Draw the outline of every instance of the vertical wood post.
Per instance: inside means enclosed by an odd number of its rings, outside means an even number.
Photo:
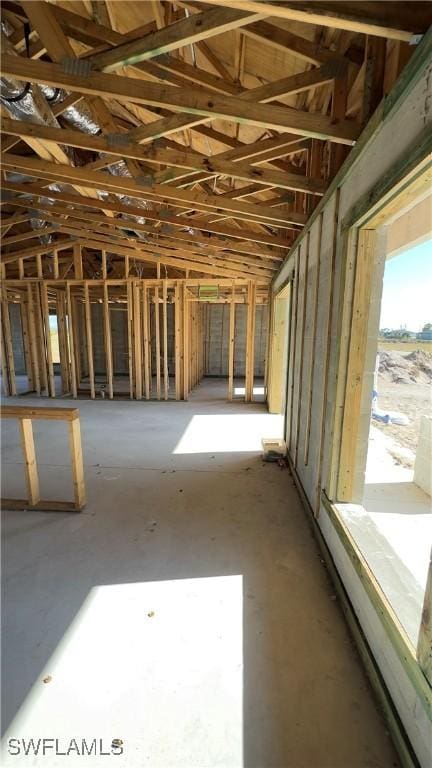
[[[41,388],[39,364],[36,333],[36,324],[34,308],[33,294],[32,285],[28,282],[27,287],[28,321],[29,339],[33,372],[33,378],[35,391],[40,397],[41,393]]]
[[[183,285],[183,357],[183,399],[188,401],[189,387],[189,305],[187,299],[187,287],[185,282]]]
[[[176,400],[180,400],[181,398],[182,377],[181,354],[181,331],[182,327],[181,322],[181,301],[180,286],[178,282],[176,282],[175,289],[175,364],[175,386]]]
[[[156,367],[156,377],[157,395],[157,399],[160,400],[161,392],[161,386],[160,353],[160,323],[159,300],[159,288],[155,286],[154,293],[155,321],[155,345]]]
[[[135,393],[136,399],[142,399],[142,356],[141,327],[140,285],[138,281],[135,281],[133,288],[133,312],[134,348],[135,370]]]
[[[83,274],[82,253],[81,246],[79,243],[75,243],[73,247],[73,253],[74,273],[75,279],[79,280],[83,280]]]
[[[133,349],[133,289],[130,279],[127,283],[127,329],[128,351],[129,382],[130,398],[133,399],[134,395],[134,372]]]
[[[235,332],[235,313],[236,309],[235,300],[235,283],[233,282],[231,294],[229,321],[229,348],[228,371],[228,400],[233,400],[234,382],[234,354]]]
[[[86,337],[87,341],[87,351],[88,367],[90,386],[91,399],[95,399],[95,383],[94,370],[93,347],[91,316],[91,306],[90,302],[88,281],[85,281],[84,286],[85,312]]]
[[[37,504],[40,499],[39,484],[36,461],[32,422],[30,418],[20,419],[20,428],[22,448],[25,462],[25,470],[28,499],[29,503],[33,506]]]
[[[41,282],[41,293],[43,316],[45,328],[45,337],[48,373],[48,386],[50,397],[55,397],[55,383],[53,362],[52,355],[52,349],[49,316],[49,307],[47,287],[45,282]]]
[[[7,365],[8,375],[9,391],[11,395],[16,395],[17,393],[15,373],[15,368],[13,352],[13,347],[10,322],[9,307],[7,289],[3,288],[1,296],[2,296],[2,310],[3,332],[5,355]]]
[[[82,449],[80,426],[80,420],[77,418],[69,422],[69,441],[72,469],[73,484],[75,505],[77,510],[82,509],[86,502],[85,493],[84,475]]]
[[[76,355],[75,340],[73,324],[72,307],[70,288],[70,284],[66,282],[66,296],[67,318],[67,328],[69,340],[71,385],[71,390],[73,398],[77,398],[77,378]]]
[[[108,390],[108,395],[110,399],[113,399],[113,366],[112,343],[111,327],[109,305],[109,292],[108,285],[104,282],[103,289],[103,314],[104,336],[106,371]]]
[[[149,356],[150,351],[149,348],[149,323],[148,300],[148,293],[146,285],[144,281],[143,288],[143,302],[142,309],[143,331],[144,370],[144,382],[145,396],[146,400],[149,400],[150,392],[150,379]]]
[[[163,282],[163,357],[164,379],[164,399],[168,400],[169,383],[168,370],[168,335],[167,312],[167,284],[165,279]]]

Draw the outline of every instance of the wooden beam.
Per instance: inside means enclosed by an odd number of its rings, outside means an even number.
[[[193,224],[194,230],[210,233],[206,236],[195,235],[188,237],[188,232],[179,232],[180,227],[189,230],[191,226],[191,220],[186,217],[170,215],[156,209],[147,209],[145,219],[174,226],[173,237],[208,244],[214,247],[252,255],[256,254],[266,258],[280,257],[280,251],[271,251],[263,246],[268,245],[288,251],[288,243],[285,239],[273,234],[264,232],[253,232],[249,229],[222,226],[205,220],[194,220]],[[78,210],[78,206],[95,209],[96,205],[85,198],[65,192],[58,192],[46,191],[36,185],[5,182],[2,187],[20,193],[24,191],[29,197],[38,198],[46,198],[71,204],[68,215],[72,215],[71,211]],[[142,208],[125,204],[104,202],[105,207],[109,205],[113,212],[129,216],[142,218]],[[130,223],[130,228],[151,233],[160,234],[160,229],[153,228],[143,229],[131,218]],[[28,207],[28,201],[16,197],[14,204],[18,206]],[[119,219],[106,223],[114,226],[123,220]],[[218,237],[212,237],[212,234],[234,239],[222,240]],[[39,210],[44,210],[44,206],[31,203]],[[70,240],[64,240],[64,247],[70,247]],[[42,252],[46,252],[50,249],[46,248]],[[101,209],[97,206],[98,214]],[[58,240],[55,245],[58,249]]]
[[[265,42],[272,46],[284,52],[289,51],[293,53],[296,58],[316,66],[322,65],[329,61],[333,61],[338,58],[336,53],[326,48],[320,43],[313,41],[309,41],[304,38],[294,34],[287,30],[265,21],[260,21],[249,25],[243,29],[243,34],[260,42]]]
[[[411,41],[413,34],[425,32],[430,21],[416,22],[415,18],[407,19],[406,14],[403,23],[398,23],[398,14],[391,3],[389,13],[382,7],[388,4],[382,3],[367,4],[374,9],[368,13],[369,9],[363,10],[361,4],[354,3],[324,2],[271,2],[255,0],[208,0],[207,5],[222,5],[228,8],[235,8],[252,13],[260,13],[270,15],[275,18],[279,18],[336,29],[347,30],[359,33],[400,40]]]
[[[73,184],[84,180],[86,185],[94,189],[119,193],[142,199],[161,201],[183,208],[190,208],[208,213],[226,213],[233,218],[287,228],[291,224],[304,225],[306,221],[305,214],[230,200],[220,195],[210,195],[173,188],[166,185],[143,185],[132,179],[110,175],[102,172],[88,171],[78,167],[61,166],[34,157],[30,158],[5,153],[2,158],[4,169],[11,169],[28,172],[42,179]]]
[[[79,76],[65,73],[63,67],[56,64],[24,59],[6,54],[1,57],[1,65],[3,73],[21,80],[47,84],[86,94],[91,94],[113,98],[121,101],[180,110],[213,119],[228,119],[238,123],[296,133],[314,138],[326,139],[350,145],[354,144],[359,134],[358,126],[343,120],[337,125],[333,125],[330,118],[317,114],[301,112],[289,107],[268,106],[258,103],[251,103],[237,98],[195,89],[181,89],[114,75],[99,73],[93,73],[86,78]]]
[[[215,8],[208,11],[187,17],[136,40],[124,43],[109,50],[91,57],[92,64],[95,69],[103,70],[109,72],[119,67],[137,63],[180,48],[222,33],[238,28],[263,17],[259,14],[252,14],[228,8]]]
[[[269,185],[321,195],[325,193],[325,183],[307,178],[300,174],[292,174],[275,170],[259,168],[243,163],[218,160],[217,156],[211,159],[194,152],[177,152],[170,149],[153,149],[149,151],[139,145],[122,146],[122,156],[157,164],[231,176],[233,178],[253,182],[259,185]],[[1,132],[12,135],[36,137],[62,144],[110,154],[118,155],[118,147],[113,147],[106,138],[83,133],[75,130],[51,128],[48,126],[21,121],[6,119],[2,121]],[[158,183],[172,180],[172,171],[169,169],[158,175]],[[29,236],[36,237],[38,233],[32,232]],[[16,237],[29,237],[28,233]],[[16,241],[8,238],[5,243]],[[326,82],[332,81],[327,77]]]

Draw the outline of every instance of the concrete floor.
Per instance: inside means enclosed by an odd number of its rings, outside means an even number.
[[[105,747],[119,737],[125,750],[117,765],[156,768],[250,768],[388,768],[397,762],[288,471],[260,461],[260,438],[280,435],[280,417],[268,415],[263,404],[225,403],[225,381],[202,382],[187,403],[80,401],[88,506],[83,514],[3,512],[3,718],[8,737],[60,738],[60,751],[73,739],[103,739]],[[60,423],[36,422],[35,431],[44,498],[67,497],[70,492],[66,431]],[[2,422],[3,495],[22,495],[22,468],[16,423]],[[107,765],[107,757],[10,757],[5,749],[2,765]],[[40,399],[25,398],[25,404],[41,404]],[[55,407],[59,402],[43,400],[43,404]]]

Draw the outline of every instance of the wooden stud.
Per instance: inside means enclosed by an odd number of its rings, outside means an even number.
[[[56,307],[58,334],[61,378],[62,394],[69,393],[71,388],[70,379],[70,358],[68,346],[68,341],[66,325],[66,304],[65,293],[62,291],[56,291]]]
[[[34,387],[36,392],[40,397],[41,394],[41,387],[39,361],[36,331],[36,325],[33,294],[33,287],[31,283],[27,283],[27,294],[28,316],[29,344],[30,344],[31,358],[33,374]]]
[[[132,282],[128,280],[127,283],[127,343],[128,357],[129,379],[129,395],[132,400],[134,396],[134,370],[133,347],[133,293]]]
[[[81,246],[78,242],[73,245],[73,255],[74,271],[74,275],[75,279],[82,280],[83,278],[83,272],[82,253]]]
[[[58,251],[54,249],[53,256],[53,275],[55,279],[59,279],[59,270]]]
[[[317,261],[313,305],[314,308],[313,313],[312,328],[310,346],[310,362],[308,382],[306,389],[308,401],[306,411],[304,454],[304,465],[308,466],[309,457],[310,437],[312,413],[312,405],[314,386],[315,360],[317,355],[316,346],[317,342],[319,297],[321,266],[321,250],[323,222],[323,213],[321,212],[319,217],[318,230],[317,255]]]
[[[305,333],[307,317],[308,285],[309,274],[310,230],[306,238],[306,252],[303,260],[304,264],[303,269],[303,290],[301,316],[301,324],[299,332],[301,342],[299,366],[298,383],[297,410],[297,417],[294,459],[294,467],[297,467],[298,454],[300,437],[300,430],[302,422],[302,405],[304,397],[303,386],[304,353],[305,339]]]
[[[86,502],[82,448],[80,425],[80,420],[77,418],[69,422],[69,441],[72,469],[75,507],[77,511],[81,511]]]
[[[175,288],[175,319],[175,386],[176,400],[180,400],[182,391],[182,359],[181,352],[182,320],[181,311],[182,313],[181,300],[181,291],[179,283],[176,281]]]
[[[9,309],[8,295],[6,287],[2,289],[2,317],[3,335],[5,351],[5,358],[7,362],[9,389],[10,395],[16,395],[17,391],[14,358]]]
[[[102,262],[102,277],[105,281],[107,278],[107,255],[105,250],[101,250]]]
[[[234,362],[235,328],[235,284],[233,283],[232,287],[230,308],[229,321],[229,348],[228,371],[228,400],[233,400],[234,384]]]
[[[134,348],[135,372],[135,399],[142,400],[142,350],[141,327],[141,317],[140,286],[138,281],[135,281],[133,287],[133,326]]]
[[[163,356],[164,378],[164,399],[168,401],[169,387],[168,357],[168,334],[167,311],[167,284],[165,279],[163,282]]]
[[[40,499],[39,484],[33,433],[32,422],[30,418],[21,418],[20,423],[21,441],[25,465],[25,470],[28,500],[31,505],[37,504]]]
[[[55,386],[55,382],[53,362],[52,351],[51,335],[49,315],[49,307],[47,287],[46,282],[42,281],[40,286],[43,318],[45,334],[46,357],[48,372],[48,388],[50,397],[56,397]]]
[[[148,300],[148,294],[146,284],[143,284],[142,295],[143,300],[142,309],[143,335],[144,368],[144,388],[146,400],[149,400],[150,394],[150,386],[149,353],[149,323]]]
[[[26,369],[26,372],[28,380],[29,389],[34,392],[35,386],[31,353],[29,330],[29,326],[28,305],[25,299],[27,297],[23,296],[20,303],[21,321],[23,345]]]
[[[159,289],[157,285],[154,290],[154,307],[155,329],[155,345],[156,367],[156,395],[158,400],[160,400],[161,392],[161,381],[160,358],[160,323],[159,300]]]
[[[91,306],[89,292],[89,286],[88,281],[84,281],[84,296],[85,322],[87,349],[88,372],[90,384],[90,393],[91,399],[95,399],[95,381],[94,368],[93,345],[92,329]]]
[[[70,284],[66,283],[66,298],[67,320],[67,329],[69,341],[70,359],[70,376],[72,397],[77,398],[78,381],[77,380],[76,353],[73,316],[72,309],[72,302],[71,297]]]
[[[189,336],[189,305],[187,299],[187,288],[186,283],[183,283],[183,399],[188,401],[189,390],[190,392],[189,377],[189,343],[190,345]]]
[[[356,274],[354,290],[352,322],[344,407],[337,496],[339,501],[351,501],[354,478],[358,431],[359,427],[364,364],[367,343],[368,323],[376,238],[375,230],[360,230],[359,239]]]
[[[254,368],[254,346],[255,324],[256,298],[256,285],[253,281],[249,281],[248,286],[247,321],[246,337],[245,390],[245,402],[251,402],[253,398]]]
[[[108,391],[108,395],[109,399],[113,399],[113,362],[112,345],[111,324],[109,302],[109,289],[107,283],[104,281],[103,290],[103,315],[104,337],[105,360]]]

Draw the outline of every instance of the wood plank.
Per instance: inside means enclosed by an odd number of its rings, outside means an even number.
[[[85,321],[85,325],[87,348],[87,356],[91,399],[95,399],[95,380],[94,367],[93,344],[92,324],[91,315],[91,306],[89,292],[89,285],[88,281],[84,281],[84,299]]]
[[[149,334],[149,318],[148,295],[148,290],[146,285],[144,282],[142,290],[142,298],[143,302],[142,307],[143,337],[144,367],[144,388],[146,400],[149,400],[150,394],[150,379],[149,356],[150,353],[149,348],[150,343]]]
[[[40,500],[39,481],[37,469],[32,422],[30,418],[22,418],[19,420],[20,426],[21,443],[25,467],[25,472],[28,500],[31,505],[37,504]]]
[[[354,291],[350,346],[346,384],[338,483],[338,501],[350,501],[353,488],[358,431],[360,419],[361,397],[368,328],[368,319],[369,313],[376,237],[375,230],[360,230]]]
[[[69,443],[71,458],[72,471],[74,495],[74,499],[76,511],[81,511],[85,505],[86,500],[83,461],[81,435],[80,428],[80,418],[76,418],[69,422]]]
[[[13,347],[10,319],[7,289],[3,287],[1,297],[2,319],[2,325],[4,345],[6,365],[8,374],[6,378],[10,395],[16,395],[17,393]]]
[[[207,213],[226,213],[233,218],[285,228],[290,228],[291,224],[303,226],[306,221],[305,214],[274,208],[230,200],[221,195],[208,194],[180,189],[161,184],[144,186],[135,180],[124,177],[112,176],[101,171],[88,171],[84,168],[76,167],[62,166],[32,157],[20,156],[4,153],[2,157],[3,168],[7,170],[24,171],[45,180],[74,184],[82,181],[88,186],[97,190],[119,193],[142,199],[144,194],[147,200],[163,201],[176,207],[190,208]]]
[[[138,281],[135,281],[133,285],[133,326],[135,375],[135,396],[137,400],[142,400],[142,353],[141,324],[141,306],[140,285]]]
[[[46,500],[40,500],[34,506],[27,499],[19,499],[1,498],[1,508],[6,510],[17,511],[46,511],[51,512],[55,511],[66,512],[73,512],[82,511],[76,508],[75,502]]]
[[[312,113],[300,112],[290,107],[280,107],[245,101],[238,98],[196,89],[181,89],[114,75],[92,73],[88,79],[65,73],[62,67],[56,64],[24,59],[6,54],[1,56],[1,65],[3,73],[21,80],[47,84],[83,93],[115,98],[122,102],[129,102],[171,109],[176,109],[214,119],[228,119],[238,123],[279,130],[353,145],[359,134],[358,126],[346,120],[334,126],[328,117]]]
[[[175,283],[175,300],[174,309],[175,315],[174,319],[175,325],[175,393],[177,401],[181,399],[182,381],[181,352],[181,335],[182,329],[181,306],[181,297],[180,286],[178,282]]]
[[[168,400],[169,385],[168,364],[168,333],[167,310],[167,285],[166,280],[163,280],[162,288],[163,314],[163,360],[164,382],[164,399]]]
[[[229,318],[229,348],[228,371],[228,400],[233,400],[234,382],[234,360],[235,338],[235,311],[236,307],[235,302],[235,285],[234,282],[232,286]]]
[[[47,288],[46,282],[44,281],[40,284],[43,318],[45,333],[46,356],[48,373],[48,388],[50,397],[56,397],[55,386],[55,382],[52,350],[51,333],[49,317],[49,308]]]
[[[249,164],[219,160],[217,156],[210,159],[197,153],[175,151],[170,149],[154,149],[150,151],[139,145],[122,146],[122,156],[171,167],[190,169],[216,175],[226,175],[236,179],[251,181],[259,185],[272,185],[284,189],[298,190],[320,195],[324,194],[326,186],[324,182],[306,177],[298,173],[288,173],[280,171],[255,167]],[[58,143],[110,154],[117,156],[119,150],[105,138],[70,129],[59,129],[23,121],[11,120],[4,118],[1,125],[1,132],[14,135],[35,136],[48,140],[54,140]],[[157,180],[160,184],[173,179],[172,171],[168,169],[157,175]],[[35,231],[6,239],[5,244],[16,242],[29,236],[36,237]],[[324,82],[329,82],[332,78],[327,78]]]
[[[190,339],[189,336],[189,304],[187,299],[188,293],[186,282],[183,286],[182,318],[183,322],[183,399],[188,401],[189,390],[190,392],[189,367]]]
[[[246,351],[245,374],[245,402],[251,402],[253,398],[254,368],[254,346],[255,322],[256,300],[256,285],[253,281],[249,281],[248,287],[247,306]]]
[[[242,227],[238,228],[220,225],[214,222],[197,220],[194,227],[203,232],[208,232],[225,237],[234,239],[233,246],[228,240],[226,247],[241,250],[239,240],[245,243],[243,252],[251,253],[251,242],[260,246],[265,245],[288,250],[286,239],[265,232],[254,232]],[[170,215],[161,216],[159,211],[151,209],[145,211],[147,220],[170,224],[177,228],[190,228],[190,219],[186,217]],[[94,202],[83,196],[79,196],[65,192],[55,192],[49,191],[49,199],[63,201],[75,206],[81,206],[100,209]],[[22,184],[6,181],[2,185],[4,189],[25,194],[32,197],[47,197],[47,191],[36,184]],[[142,217],[142,208],[135,206],[118,203],[113,203],[106,201],[103,206],[117,213],[124,213],[131,216]],[[71,247],[70,239],[64,239],[63,242],[56,240],[56,249]],[[8,263],[17,259],[16,253],[7,259],[3,258],[1,262]],[[43,253],[49,252],[48,246],[41,247]],[[29,256],[34,255],[35,249],[29,249]],[[20,205],[20,200],[16,199],[13,204]]]
[[[375,3],[373,12],[370,16],[367,9],[363,11],[361,5],[356,3],[322,2],[277,2],[271,1],[271,17],[279,18],[336,29],[347,30],[362,34],[369,34],[374,36],[406,41],[411,41],[414,33],[425,32],[430,21],[417,22],[413,17],[408,21],[405,16],[403,25],[397,23],[398,13],[386,13],[382,3]],[[235,8],[252,13],[269,14],[269,3],[264,0],[208,0],[207,5],[222,5],[228,8]]]
[[[41,394],[41,385],[39,365],[39,361],[36,331],[36,324],[33,293],[33,286],[28,283],[26,288],[27,294],[28,316],[29,322],[28,326],[29,332],[29,340],[31,355],[31,359],[33,375],[33,382],[36,393],[40,396]]]
[[[82,252],[81,245],[78,243],[74,243],[73,248],[73,253],[74,275],[75,279],[82,280],[83,278],[83,273]]]
[[[66,287],[66,297],[67,319],[67,329],[69,341],[70,359],[70,373],[72,397],[76,399],[77,397],[78,383],[77,377],[76,354],[75,339],[73,325],[74,327],[74,322],[72,306],[70,285],[67,282]]]
[[[182,47],[237,28],[261,18],[260,14],[252,15],[247,12],[238,11],[229,9],[216,8],[185,18],[136,40],[124,43],[109,50],[91,57],[91,61],[94,68],[109,72],[119,67],[137,63],[178,49]]]
[[[131,281],[128,280],[126,285],[127,289],[127,345],[128,357],[129,379],[129,391],[130,399],[133,399],[134,395],[134,370],[133,347],[133,289]]]
[[[104,280],[103,289],[103,316],[104,338],[105,360],[106,366],[107,386],[109,399],[113,399],[113,362],[112,343],[111,324],[109,304],[109,289],[108,285]]]
[[[154,290],[154,302],[155,334],[155,350],[156,372],[156,395],[158,400],[160,400],[161,394],[161,377],[160,354],[160,321],[159,298],[159,289],[157,285]]]
[[[79,418],[79,410],[74,407],[46,407],[7,405],[1,407],[0,414],[0,418],[12,419],[22,419],[39,420],[72,421]]]

